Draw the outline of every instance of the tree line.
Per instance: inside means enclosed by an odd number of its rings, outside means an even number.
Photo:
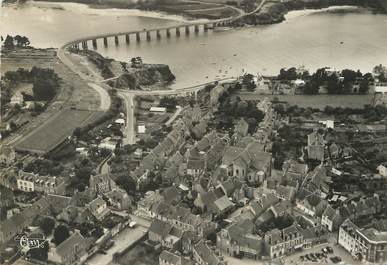
[[[48,101],[53,99],[56,93],[59,88],[59,83],[60,79],[53,69],[41,68],[33,66],[31,70],[27,70],[23,68],[19,68],[18,70],[14,71],[7,71],[2,78],[4,82],[9,84],[9,87],[13,86],[21,82],[32,83],[33,85],[33,99],[36,101]]]
[[[2,36],[1,35],[1,40],[3,43],[3,48],[12,50],[13,49],[16,47],[28,47],[30,44],[30,40],[25,36],[18,35],[14,36],[7,35],[4,40]]]
[[[370,86],[374,81],[374,76],[370,73],[363,74],[360,70],[355,71],[350,69],[345,69],[341,71],[331,71],[326,67],[318,69],[312,74],[305,70],[303,71],[299,71],[294,67],[287,69],[281,69],[277,78],[282,81],[293,81],[301,78],[306,83],[300,88],[304,94],[319,94],[320,88],[325,87],[328,94],[353,94],[351,93],[367,94],[370,88]]]

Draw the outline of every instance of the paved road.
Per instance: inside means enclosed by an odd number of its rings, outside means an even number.
[[[180,114],[183,110],[185,108],[183,108],[179,106],[175,107],[177,108],[175,112],[171,118],[170,116],[170,119],[164,124],[167,126],[171,125],[173,122]]]
[[[134,98],[135,94],[133,93],[125,93],[121,91],[118,91],[118,95],[123,99],[125,103],[126,113],[126,124],[123,142],[124,145],[129,144],[134,144],[136,141],[135,123],[134,108]]]
[[[110,97],[105,88],[103,88],[101,84],[99,84],[100,80],[98,79],[98,75],[94,74],[90,76],[81,71],[77,65],[73,63],[73,62],[68,56],[69,52],[64,49],[59,48],[57,52],[57,57],[72,71],[76,73],[83,79],[88,82],[88,86],[92,88],[99,94],[100,98],[100,109],[104,111],[108,110],[110,106],[111,102],[111,101]],[[94,72],[92,69],[88,69],[89,71]]]

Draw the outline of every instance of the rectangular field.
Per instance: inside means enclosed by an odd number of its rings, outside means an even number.
[[[82,110],[75,110],[67,109],[61,111],[47,120],[34,130],[28,134],[20,141],[16,144],[15,149],[19,151],[26,151],[43,155],[52,150],[61,143],[69,136],[72,135],[74,129],[85,125],[95,119],[100,113],[94,111]]]

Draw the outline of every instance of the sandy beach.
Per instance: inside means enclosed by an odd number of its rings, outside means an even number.
[[[29,1],[25,4],[32,7],[43,8],[48,8],[62,10],[67,10],[73,12],[77,14],[88,15],[105,15],[107,12],[110,15],[114,15],[118,17],[127,16],[145,17],[161,19],[177,21],[184,22],[191,21],[193,20],[183,16],[178,15],[174,15],[168,14],[164,12],[148,11],[137,9],[130,9],[110,8],[106,8],[96,7],[92,5],[83,4],[77,3],[54,2],[36,1]],[[194,21],[207,21],[207,19],[198,19]],[[13,4],[16,9],[18,5]]]

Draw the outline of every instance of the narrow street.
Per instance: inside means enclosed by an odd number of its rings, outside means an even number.
[[[129,144],[134,144],[136,141],[135,123],[134,108],[134,95],[131,93],[118,92],[118,95],[123,99],[125,103],[126,113],[126,125],[124,135],[123,143],[124,145]]]

